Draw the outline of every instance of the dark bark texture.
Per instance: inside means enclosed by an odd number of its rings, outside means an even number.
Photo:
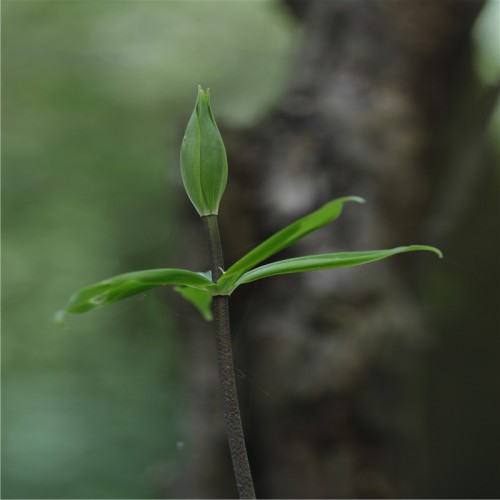
[[[249,130],[223,130],[230,166],[230,176],[219,219],[225,256],[229,264],[273,232],[332,198],[357,194],[368,200],[365,206],[349,204],[338,221],[300,241],[277,257],[339,251],[378,249],[407,244],[443,245],[456,220],[471,201],[467,196],[479,175],[478,161],[482,150],[484,125],[496,93],[480,92],[472,72],[470,30],[483,2],[476,1],[288,1],[287,6],[304,26],[303,39],[286,94],[267,118]],[[438,264],[430,254],[410,254],[368,266],[278,277],[246,286],[230,297],[235,355],[245,431],[258,498],[402,498],[428,495],[428,468],[424,406],[422,359],[429,346],[429,329],[418,294],[427,267]],[[194,318],[186,329],[189,387],[192,403],[186,425],[190,433],[186,478],[179,495],[190,497],[235,497],[235,493],[217,386],[214,340]],[[190,245],[199,240],[199,256],[204,252],[199,221],[194,219]]]

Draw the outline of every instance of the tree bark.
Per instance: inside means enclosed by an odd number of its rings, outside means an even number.
[[[465,104],[467,90],[476,89],[471,63],[470,31],[482,1],[288,1],[288,5],[304,25],[304,37],[287,92],[274,111],[260,123],[248,130],[223,130],[230,166],[229,185],[221,206],[220,219],[223,247],[229,264],[279,228],[335,197],[358,194],[367,200],[366,206],[346,205],[340,220],[297,243],[278,258],[337,251],[378,249],[407,244],[443,244],[443,237],[467,200],[467,188],[474,179],[471,163],[481,152],[481,135],[468,135],[472,142],[456,142],[463,130],[457,124],[481,118],[477,110],[483,105],[487,116],[492,98]],[[421,362],[430,337],[418,294],[419,281],[433,257],[425,254],[404,256],[367,266],[279,277],[245,286],[231,297],[237,372],[240,376],[243,417],[258,498],[372,498],[425,496],[427,481]],[[193,458],[188,461],[189,478],[182,496],[235,497],[217,390],[213,340],[206,332],[190,330],[187,356],[193,359],[189,372],[193,401],[191,426]],[[463,175],[449,162],[468,153]],[[445,185],[449,186],[447,197],[440,197]]]

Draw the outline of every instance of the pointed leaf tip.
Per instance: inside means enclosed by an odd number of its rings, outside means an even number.
[[[54,322],[60,327],[62,328],[66,326],[65,319],[66,314],[64,310],[59,310],[54,313],[53,318]]]
[[[211,308],[212,302],[212,297],[211,293],[206,291],[187,286],[178,286],[173,289],[177,292],[182,296],[189,302],[196,307],[206,321],[212,321],[213,317]]]
[[[363,198],[359,196],[351,196],[346,199],[349,201],[351,201],[356,202],[361,204],[365,204],[366,202],[367,201]]]
[[[412,245],[408,247],[401,247],[409,249],[406,251],[420,250],[425,251],[429,251],[435,253],[441,260],[443,257],[443,253],[437,248],[432,246],[424,245]]]

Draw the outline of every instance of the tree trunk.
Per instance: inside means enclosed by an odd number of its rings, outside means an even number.
[[[464,130],[454,125],[482,119],[475,111],[482,108],[465,104],[466,91],[476,87],[471,67],[470,29],[483,3],[472,1],[291,1],[287,3],[304,25],[303,43],[287,93],[269,117],[249,130],[222,130],[231,165],[228,188],[222,204],[220,219],[223,244],[229,264],[279,228],[335,197],[358,194],[368,200],[366,205],[347,204],[340,220],[299,242],[276,258],[337,251],[378,249],[407,244],[439,244],[466,201],[465,194],[476,170],[470,166],[481,149],[481,136],[468,130],[467,141],[457,142]],[[418,294],[420,279],[433,258],[430,254],[411,254],[367,266],[278,277],[243,287],[231,297],[233,336],[245,428],[257,495],[263,498],[407,497],[426,496],[426,458],[421,363],[430,337]],[[235,493],[217,386],[213,337],[195,325],[188,335],[189,389],[192,399],[187,477],[183,497],[235,497]],[[189,242],[199,241],[199,262],[203,251],[201,227]],[[462,170],[451,162],[466,154],[470,155]],[[443,185],[449,188],[443,200]]]

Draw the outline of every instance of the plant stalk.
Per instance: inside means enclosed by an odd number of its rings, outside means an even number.
[[[236,483],[240,499],[256,499],[245,443],[238,401],[231,344],[228,296],[213,296],[213,310],[216,338],[216,348],[220,387],[223,403],[226,429]],[[202,216],[210,257],[212,280],[215,282],[221,277],[224,264],[217,219],[217,215]]]

